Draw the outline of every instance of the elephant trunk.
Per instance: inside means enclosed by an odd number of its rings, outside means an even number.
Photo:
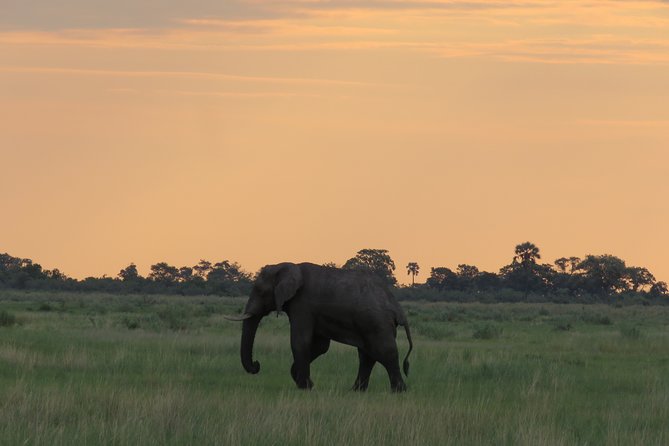
[[[258,373],[260,369],[260,365],[258,361],[253,361],[253,348],[256,332],[262,316],[254,316],[243,321],[241,345],[241,361],[244,368],[249,374],[254,374]]]

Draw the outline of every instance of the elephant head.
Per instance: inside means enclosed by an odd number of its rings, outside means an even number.
[[[262,268],[256,279],[245,308],[244,313],[241,317],[228,318],[234,320],[243,320],[241,347],[241,361],[244,368],[248,373],[255,374],[259,372],[260,366],[259,361],[253,361],[253,345],[258,326],[262,318],[273,311],[282,311],[286,302],[296,295],[302,285],[302,273],[297,265],[289,263],[285,263],[277,265],[272,265]]]

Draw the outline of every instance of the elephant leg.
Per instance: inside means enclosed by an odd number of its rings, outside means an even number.
[[[300,330],[291,328],[291,349],[293,354],[294,362],[291,368],[291,374],[298,388],[303,389],[310,389],[314,386],[310,379],[310,369],[312,342],[311,336],[300,332]]]
[[[399,365],[399,357],[397,347],[393,334],[381,334],[369,340],[370,349],[368,349],[370,356],[382,364],[386,370],[388,374],[392,391],[397,392],[401,392],[406,390],[406,385],[402,378]]]
[[[359,368],[357,377],[352,390],[359,391],[366,391],[369,384],[369,380],[371,373],[376,361],[367,354],[362,349],[358,348],[359,364]]]
[[[387,371],[389,377],[391,388],[393,392],[402,392],[406,390],[406,385],[402,378],[400,370],[397,348],[396,347],[391,351],[386,352],[382,360],[380,361]]]
[[[317,358],[323,354],[327,352],[330,346],[330,339],[322,337],[314,337],[312,341],[311,348],[310,362],[312,362]],[[298,384],[297,377],[297,369],[296,364],[294,361],[291,367],[291,375],[294,381]],[[309,378],[310,387],[313,387],[313,383]]]

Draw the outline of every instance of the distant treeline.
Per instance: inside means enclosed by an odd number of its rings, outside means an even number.
[[[331,263],[324,266],[364,270],[376,275],[393,287],[398,298],[404,300],[428,300],[506,302],[530,301],[537,302],[598,302],[669,303],[669,291],[665,282],[659,281],[645,267],[627,266],[623,260],[613,255],[588,255],[584,257],[562,257],[549,264],[538,262],[541,258],[539,248],[531,242],[516,245],[512,260],[497,273],[482,271],[474,265],[460,264],[454,269],[443,266],[432,267],[425,283],[415,284],[415,278],[420,275],[420,265],[411,261],[406,267],[407,273],[412,276],[412,286],[398,286],[395,274],[396,266],[386,249],[363,249],[341,266]],[[163,262],[152,265],[148,276],[142,277],[133,263],[120,270],[116,277],[91,277],[81,280],[70,278],[57,269],[47,270],[31,260],[0,254],[0,288],[88,292],[198,295],[206,294],[223,295],[247,295],[252,287],[254,275],[243,270],[239,263],[226,260],[217,263],[201,260],[197,265],[177,267]]]

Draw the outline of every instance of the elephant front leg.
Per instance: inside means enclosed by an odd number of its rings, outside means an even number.
[[[369,384],[369,380],[371,373],[376,361],[363,351],[362,349],[358,348],[359,364],[359,368],[357,377],[353,387],[353,391],[366,391]]]
[[[291,367],[291,374],[298,388],[303,389],[310,389],[313,387],[313,383],[310,378],[311,346],[311,342],[310,338],[306,338],[298,332],[291,330],[291,345],[294,361],[293,365]]]

